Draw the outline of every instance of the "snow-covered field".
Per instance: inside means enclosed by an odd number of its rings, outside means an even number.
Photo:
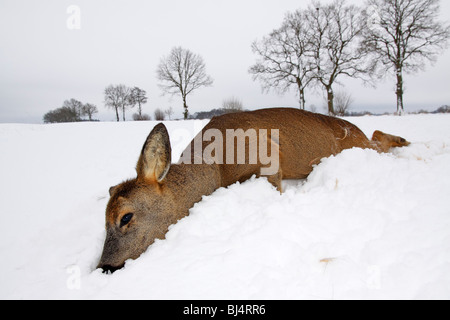
[[[126,268],[108,276],[95,269],[100,256],[105,235],[104,216],[109,187],[135,175],[134,167],[145,138],[156,122],[90,123],[51,125],[0,124],[0,200],[1,204],[0,243],[0,298],[122,299],[127,298],[171,299],[391,299],[450,298],[450,115],[413,115],[402,117],[366,117],[349,119],[370,136],[375,129],[402,136],[413,143],[410,147],[397,150],[392,154],[381,154],[368,150],[353,149],[322,161],[306,181],[286,182],[286,191],[281,196],[265,179],[255,179],[217,191],[192,208],[190,215],[172,226],[165,240],[158,240],[137,260],[127,262]],[[165,122],[171,135],[174,156],[179,155],[190,139],[207,121]]]

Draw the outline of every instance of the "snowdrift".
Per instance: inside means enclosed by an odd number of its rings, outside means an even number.
[[[165,240],[158,240],[138,260],[128,261],[125,268],[111,275],[106,275],[95,269],[101,254],[104,237],[104,215],[109,187],[135,175],[134,169],[142,144],[156,122],[122,123],[86,123],[51,125],[0,124],[1,169],[0,174],[1,223],[0,228],[0,298],[73,299],[337,299],[450,299],[450,139],[450,116],[441,115],[349,118],[369,136],[377,129],[404,137],[413,143],[409,148],[395,150],[393,154],[379,154],[370,150],[353,149],[323,160],[305,181],[285,181],[285,193],[281,195],[264,179],[254,179],[219,190],[196,205],[188,216],[172,226]],[[190,140],[207,122],[203,121],[165,122],[171,135],[174,156],[179,155]]]

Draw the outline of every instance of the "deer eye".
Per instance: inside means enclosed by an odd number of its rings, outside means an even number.
[[[120,228],[128,224],[131,220],[133,216],[133,213],[130,213],[125,215],[121,218],[120,223]]]

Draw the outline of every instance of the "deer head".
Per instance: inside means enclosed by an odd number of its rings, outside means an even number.
[[[110,188],[110,199],[106,209],[106,237],[103,252],[98,267],[107,272],[112,272],[123,267],[127,259],[136,259],[158,238],[163,238],[170,225],[177,221],[177,209],[172,190],[166,186],[166,178],[171,165],[171,147],[168,133],[166,128],[163,124],[159,124],[151,132],[145,142],[137,164],[137,178],[122,183]]]

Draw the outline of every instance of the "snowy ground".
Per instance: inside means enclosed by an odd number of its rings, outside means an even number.
[[[171,227],[166,240],[156,242],[138,260],[127,262],[126,268],[106,276],[95,268],[101,253],[104,237],[104,213],[110,186],[135,175],[134,167],[143,142],[156,122],[88,123],[56,125],[0,125],[0,200],[2,205],[0,231],[0,298],[51,298],[74,299],[81,298],[220,299],[381,299],[450,298],[450,115],[350,118],[369,136],[376,129],[403,136],[413,143],[409,148],[382,155],[369,150],[354,149],[322,161],[307,180],[286,183],[286,191],[282,196],[263,178],[216,191],[193,208],[190,215]],[[179,154],[193,136],[206,122],[167,122],[175,154]]]

